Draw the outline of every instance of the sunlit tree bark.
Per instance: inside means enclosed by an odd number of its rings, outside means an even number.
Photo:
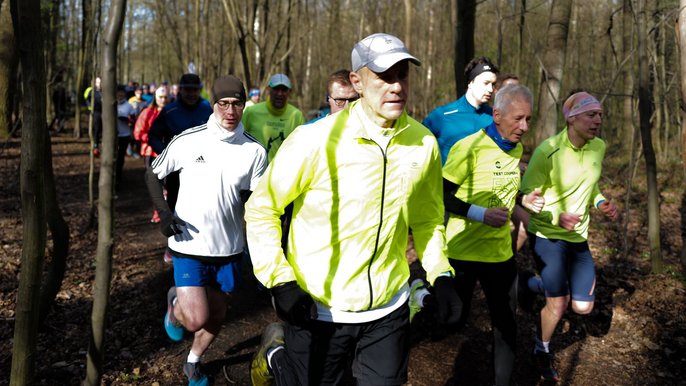
[[[537,103],[538,107],[535,131],[536,145],[557,132],[558,105],[565,61],[572,0],[553,0],[548,26],[546,42],[542,62],[541,81]]]

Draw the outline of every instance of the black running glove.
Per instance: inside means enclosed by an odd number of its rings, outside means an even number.
[[[460,318],[462,310],[462,303],[455,289],[452,277],[444,276],[439,276],[435,281],[433,286],[435,291],[435,300],[438,312],[438,321],[442,324],[453,324],[458,322]]]
[[[177,217],[172,213],[168,211],[159,212],[160,220],[160,228],[161,232],[164,236],[169,237],[182,233],[183,231],[182,227],[186,225],[184,221]]]
[[[311,296],[299,287],[295,281],[291,281],[278,286],[271,289],[274,307],[279,317],[283,320],[293,325],[300,326],[308,322],[317,318],[317,313],[316,306]]]

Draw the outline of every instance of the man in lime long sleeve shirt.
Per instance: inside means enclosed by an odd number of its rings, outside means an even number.
[[[546,297],[546,303],[540,314],[535,347],[533,353],[543,379],[556,382],[559,377],[553,366],[549,345],[556,326],[571,301],[572,310],[579,314],[589,314],[593,309],[595,294],[595,271],[593,259],[587,241],[590,218],[589,211],[591,206],[598,208],[613,221],[617,218],[617,208],[603,196],[598,186],[605,150],[605,143],[597,137],[602,121],[602,107],[599,101],[588,93],[579,92],[569,96],[562,109],[568,126],[556,135],[547,139],[536,148],[523,178],[521,190],[525,193],[540,189],[546,203],[540,213],[531,215],[529,226],[529,238],[541,278],[534,277],[533,281],[541,280],[542,285],[533,284],[529,287],[542,288]]]

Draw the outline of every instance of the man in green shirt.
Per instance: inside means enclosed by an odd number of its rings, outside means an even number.
[[[492,123],[459,141],[451,148],[443,168],[445,208],[449,215],[446,232],[450,261],[456,274],[455,286],[464,306],[461,321],[461,326],[467,318],[476,280],[480,282],[488,303],[493,333],[495,384],[508,386],[514,363],[516,347],[516,313],[517,269],[512,250],[509,221],[517,196],[520,180],[519,161],[523,150],[520,139],[527,132],[532,109],[533,98],[527,87],[519,85],[510,85],[501,89],[495,97]],[[543,204],[540,192],[535,191],[522,198],[521,205],[534,212],[539,211]]]
[[[541,277],[534,277],[530,287],[540,288],[545,292],[546,304],[541,311],[538,325],[536,343],[533,353],[543,379],[556,382],[559,377],[552,364],[552,358],[549,352],[549,344],[557,324],[571,302],[572,309],[579,314],[589,314],[593,309],[595,294],[595,271],[593,259],[587,241],[590,218],[589,209],[593,205],[614,221],[617,217],[617,208],[603,196],[598,186],[606,144],[596,136],[602,122],[602,106],[598,100],[586,92],[579,92],[570,96],[564,104],[563,109],[567,127],[538,146],[534,152],[522,182],[521,192],[541,191],[545,201],[542,211],[531,216],[528,229],[530,242]]]
[[[272,76],[268,85],[266,100],[245,109],[242,121],[246,131],[266,147],[269,160],[271,161],[284,140],[296,127],[302,125],[305,121],[303,113],[296,107],[287,102],[292,88],[292,84],[289,78],[284,74],[277,74]]]

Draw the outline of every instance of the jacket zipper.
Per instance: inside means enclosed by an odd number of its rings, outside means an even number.
[[[383,223],[384,204],[385,194],[385,187],[387,167],[387,158],[386,153],[380,145],[374,141],[371,141],[375,143],[380,150],[383,156],[383,164],[382,187],[381,203],[380,207],[379,222],[374,249],[374,251],[371,257],[367,270],[370,299],[368,310],[372,309],[374,294],[371,276],[371,268],[378,250],[380,236]]]

